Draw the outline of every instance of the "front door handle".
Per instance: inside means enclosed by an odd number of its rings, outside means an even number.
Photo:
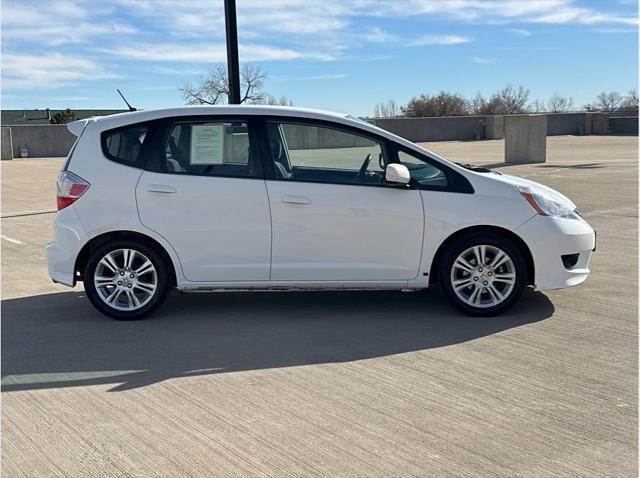
[[[149,184],[146,188],[146,190],[150,192],[163,193],[176,193],[177,191],[174,187],[166,185],[158,184]]]
[[[284,195],[281,199],[283,203],[292,204],[299,204],[304,205],[311,204],[312,202],[310,198],[304,196],[290,195]]]

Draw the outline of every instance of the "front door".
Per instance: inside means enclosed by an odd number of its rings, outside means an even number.
[[[150,167],[142,175],[137,186],[136,195],[142,224],[163,236],[176,250],[186,279],[190,281],[215,282],[220,281],[260,281],[269,279],[271,236],[269,204],[260,161],[254,145],[253,136],[246,120],[234,119],[225,120],[201,117],[172,120],[155,141],[159,143],[152,154]]]
[[[422,248],[424,217],[419,191],[408,187],[393,187],[384,183],[384,168],[387,155],[383,141],[337,125],[322,123],[299,122],[267,120],[266,130],[273,166],[272,178],[267,181],[273,228],[271,280],[280,281],[402,281],[415,278],[418,272]]]

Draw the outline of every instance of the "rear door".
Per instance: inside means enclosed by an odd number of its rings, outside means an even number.
[[[418,272],[422,248],[424,217],[420,192],[408,186],[398,187],[387,185],[384,180],[384,168],[389,158],[385,141],[348,127],[332,123],[273,118],[267,119],[264,130],[266,156],[270,156],[267,186],[271,206],[273,234],[271,279],[286,281],[402,281],[415,278]]]
[[[137,185],[136,195],[142,224],[160,234],[171,243],[179,257],[185,278],[190,281],[212,282],[225,281],[260,281],[269,279],[270,267],[271,229],[269,206],[258,148],[255,143],[252,120],[241,117],[199,117],[175,118],[165,122],[156,135],[149,162]]]

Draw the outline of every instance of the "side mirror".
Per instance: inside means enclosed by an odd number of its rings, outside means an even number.
[[[386,182],[394,184],[403,185],[410,183],[410,174],[408,168],[404,165],[396,163],[391,163],[386,166],[385,173],[385,178]]]

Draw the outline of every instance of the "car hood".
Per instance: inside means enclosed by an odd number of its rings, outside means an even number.
[[[551,188],[540,183],[516,176],[502,174],[494,176],[493,179],[515,186],[527,186],[544,193],[572,210],[576,210],[576,205],[567,197],[561,193]]]

